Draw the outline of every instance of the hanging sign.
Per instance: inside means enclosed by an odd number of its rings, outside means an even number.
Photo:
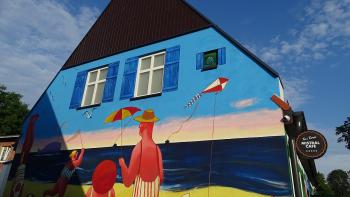
[[[310,130],[305,131],[300,134],[299,134],[296,140],[296,147],[299,154],[304,157],[308,159],[316,159],[322,157],[325,153],[327,149],[327,142],[324,136],[320,133],[316,131]]]

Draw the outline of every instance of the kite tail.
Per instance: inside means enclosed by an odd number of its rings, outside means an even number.
[[[185,108],[190,108],[202,95],[202,93],[197,93],[185,106]]]

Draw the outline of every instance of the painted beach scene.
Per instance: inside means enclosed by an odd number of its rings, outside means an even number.
[[[163,156],[164,174],[164,180],[160,188],[160,197],[163,193],[167,196],[181,196],[187,193],[191,196],[206,196],[208,191],[217,194],[228,194],[233,195],[247,193],[247,196],[287,196],[291,193],[288,172],[283,168],[288,161],[283,148],[285,141],[284,137],[270,137],[268,138],[253,138],[229,140],[205,141],[192,143],[171,143],[159,145]],[[54,184],[60,176],[61,171],[69,159],[70,151],[62,151],[54,153],[34,153],[30,154],[26,170],[25,185],[30,186],[30,193],[36,192],[34,196],[41,196],[45,190]],[[112,147],[89,149],[85,150],[83,161],[73,174],[67,189],[67,195],[71,192],[79,192],[79,190],[87,190],[92,184],[92,176],[97,165],[101,162],[108,160],[114,162],[116,166],[120,157],[130,158],[133,146],[126,146],[124,147]],[[118,166],[117,174],[114,178],[116,184],[113,184],[115,193],[119,196],[132,196],[132,188],[126,188],[122,183],[121,170]],[[14,169],[10,174],[10,180],[14,178],[15,174]],[[213,143],[213,155],[210,154],[211,143]],[[14,166],[18,165],[18,159],[14,161]]]
[[[47,108],[38,110],[28,120],[24,135],[19,143],[16,156],[11,169],[5,194],[9,196],[98,196],[147,196],[151,197],[166,196],[289,196],[291,192],[289,165],[287,154],[286,138],[283,134],[283,128],[279,120],[282,112],[276,108],[259,108],[238,113],[226,113],[232,110],[222,106],[222,96],[229,79],[220,76],[192,97],[183,99],[181,109],[171,113],[160,106],[148,107],[149,103],[140,101],[138,106],[128,106],[110,110],[88,109],[83,111],[79,119],[73,124],[68,121],[58,121],[56,117],[48,116]],[[98,128],[89,131],[78,129],[92,123]],[[250,106],[255,104],[249,101],[238,101],[236,105]],[[42,102],[49,102],[50,98],[44,98]],[[50,133],[41,132],[49,129]]]
[[[345,165],[344,156],[321,134],[344,133],[347,121],[341,127],[325,125],[327,119],[335,124],[335,117],[321,116],[330,110],[328,102],[321,101],[325,93],[337,90],[329,86],[333,80],[322,80],[319,74],[329,67],[333,70],[326,73],[340,79],[336,71],[339,61],[326,61],[327,66],[312,69],[309,64],[313,61],[319,62],[339,53],[325,53],[339,43],[329,44],[336,35],[325,41],[314,29],[319,29],[314,14],[322,16],[331,11],[328,7],[342,9],[346,5],[335,6],[331,3],[278,3],[268,4],[257,1],[255,7],[246,2],[182,0],[113,0],[67,1],[5,0],[0,9],[0,35],[4,33],[10,35],[0,40],[0,54],[4,68],[0,68],[4,84],[0,84],[0,98],[9,103],[0,103],[0,134],[7,134],[0,137],[0,197],[246,197],[308,197],[317,195],[321,192],[318,179],[329,179],[318,172],[331,171],[330,162]],[[323,90],[314,98],[311,88]],[[343,143],[343,137],[335,141],[334,134],[329,141]],[[264,6],[280,12],[264,12]],[[348,105],[335,102],[340,110]],[[243,37],[242,43],[232,36]],[[315,112],[309,110],[321,103]],[[221,27],[211,19],[219,20]],[[337,87],[347,83],[334,83]],[[323,121],[318,123],[315,114]],[[320,85],[322,81],[327,81],[326,85]]]

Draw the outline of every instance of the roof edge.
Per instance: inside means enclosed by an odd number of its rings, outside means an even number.
[[[85,34],[84,36],[76,46],[62,66],[60,70],[62,70],[66,64],[70,59],[75,52],[83,41],[85,40],[88,34],[93,28],[96,24],[98,20],[99,21],[102,16],[106,11],[108,8],[109,7],[110,7],[113,0],[110,0],[110,2],[108,4],[97,18],[94,23],[93,23],[89,29]],[[73,67],[75,66],[70,66]],[[70,68],[69,66],[68,68]]]
[[[213,28],[224,37],[239,49],[246,55],[259,65],[266,71],[274,77],[280,77],[278,72],[276,71],[266,63],[246,48],[236,40],[229,35],[216,25],[213,25]]]
[[[80,66],[87,63],[94,62],[94,61],[108,57],[122,53],[139,48],[149,45],[172,39],[177,37],[185,35],[199,31],[212,27],[212,25],[207,25],[207,26],[200,28],[196,28],[187,32],[182,33],[172,36],[154,41],[133,47],[113,53],[89,60],[88,60],[84,62],[67,67],[63,67],[59,70],[65,70],[79,66]]]
[[[241,44],[231,36],[228,34],[217,25],[208,18],[202,14],[191,5],[184,0],[180,0],[184,3],[195,12],[200,16],[210,23],[213,28],[224,37],[234,45],[238,48],[245,54],[249,57],[255,62],[261,66],[262,66],[264,70],[265,70],[274,77],[279,77],[279,75],[277,71],[276,71],[271,67],[263,61],[250,51]]]

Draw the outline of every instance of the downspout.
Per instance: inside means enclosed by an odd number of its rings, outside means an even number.
[[[291,121],[290,122],[286,122],[284,123],[285,127],[285,129],[289,137],[288,139],[289,141],[290,147],[289,145],[289,150],[291,154],[291,163],[294,188],[296,197],[302,197],[301,185],[300,180],[298,169],[298,158],[295,145],[295,139],[297,135],[305,129],[307,129],[308,128],[303,128],[304,124],[301,122],[300,117],[298,114],[303,112],[294,112],[291,110],[289,111],[284,111],[284,115],[287,115],[291,117]]]
[[[295,139],[289,138],[290,149],[291,155],[291,160],[292,166],[291,164],[293,176],[293,181],[295,192],[296,197],[302,197],[301,189],[301,185],[299,177],[298,168],[297,157],[295,149]]]
[[[285,130],[288,136],[289,150],[291,158],[291,163],[293,182],[295,197],[302,197],[301,186],[298,170],[298,163],[296,150],[295,145],[295,139],[298,134],[303,131],[304,126],[306,130],[306,127],[301,121],[300,115],[303,115],[303,112],[294,112],[288,103],[283,100],[279,97],[275,95],[274,94],[271,98],[272,101],[282,109],[283,113],[283,117],[280,121],[284,123]]]

